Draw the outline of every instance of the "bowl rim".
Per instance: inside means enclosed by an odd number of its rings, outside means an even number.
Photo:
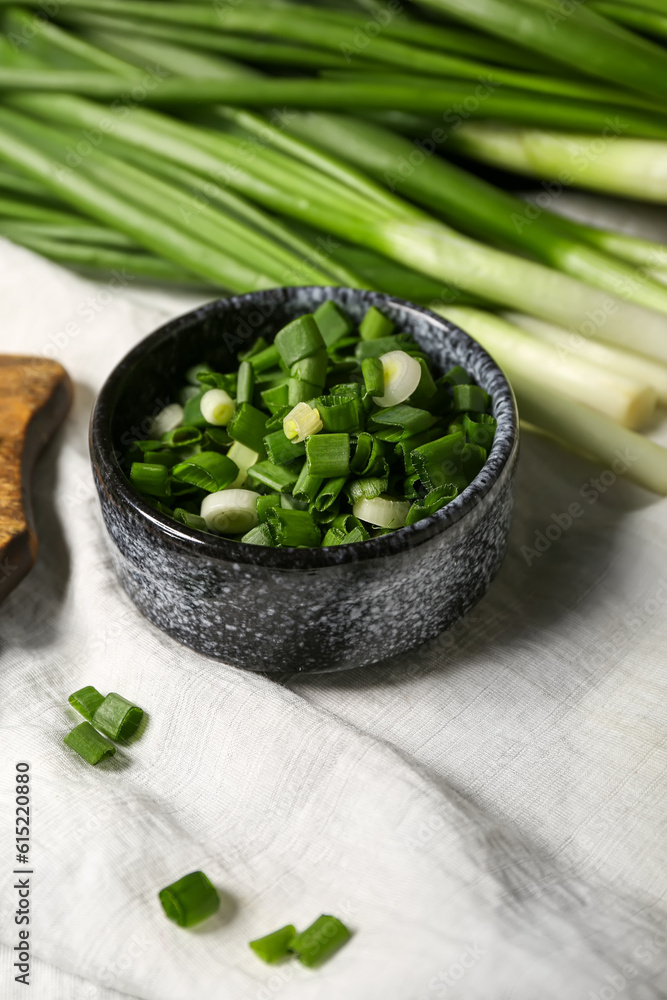
[[[494,487],[506,467],[511,466],[518,450],[518,417],[515,398],[507,377],[490,355],[476,340],[459,327],[424,307],[388,294],[368,290],[317,285],[276,288],[215,299],[173,318],[137,343],[115,366],[100,389],[91,417],[89,440],[91,460],[98,479],[98,487],[132,507],[153,530],[165,536],[169,543],[195,556],[233,563],[259,565],[284,570],[318,569],[347,563],[378,559],[412,549],[460,523],[465,516],[472,512]],[[292,297],[317,294],[326,298],[336,298],[340,292],[366,300],[369,304],[394,306],[425,318],[431,326],[462,336],[500,379],[501,388],[494,393],[494,405],[501,401],[507,404],[503,424],[505,435],[496,435],[486,463],[472,482],[452,501],[436,513],[413,524],[369,540],[346,545],[311,548],[273,548],[241,543],[189,528],[162,514],[143,499],[123,473],[111,435],[112,402],[129,369],[162,343],[211,313],[236,311],[266,302],[267,295],[275,295],[277,307]]]

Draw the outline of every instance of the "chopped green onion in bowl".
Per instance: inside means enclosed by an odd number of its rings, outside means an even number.
[[[274,344],[261,340],[238,356],[235,371],[215,372],[206,360],[183,373],[182,406],[169,404],[151,423],[153,438],[133,441],[125,454],[125,472],[132,485],[152,506],[181,525],[243,543],[271,547],[325,547],[366,541],[433,515],[460,494],[479,473],[492,446],[496,427],[490,396],[458,365],[446,372],[436,370],[412,337],[395,328],[393,321],[373,305],[357,326],[339,305],[328,300],[313,313],[300,316],[276,332]],[[195,381],[202,390],[191,396]]]

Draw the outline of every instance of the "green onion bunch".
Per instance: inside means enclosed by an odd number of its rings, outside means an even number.
[[[154,418],[149,439],[133,442],[124,458],[130,482],[154,507],[188,527],[240,541],[270,547],[319,547],[362,541],[411,524],[440,510],[466,488],[485,464],[497,428],[489,395],[459,366],[439,376],[415,341],[375,307],[370,307],[356,331],[346,311],[328,299],[313,313],[302,316],[278,331],[272,344],[261,338],[239,358],[236,371],[219,373],[203,362],[186,373],[179,403],[171,403]]]
[[[373,288],[428,305],[476,335],[503,365],[531,422],[600,462],[630,442],[639,456],[626,474],[645,487],[667,493],[667,454],[638,433],[667,399],[667,249],[660,244],[567,219],[557,212],[559,192],[578,187],[657,202],[667,201],[667,116],[667,18],[662,0],[596,0],[563,8],[559,0],[420,0],[404,6],[350,1],[245,0],[242,5],[148,0],[71,0],[46,21],[36,0],[21,7],[0,0],[0,235],[60,263],[94,274],[120,268],[145,280],[231,292],[307,283]],[[533,206],[480,176],[477,163],[540,179],[548,196]]]

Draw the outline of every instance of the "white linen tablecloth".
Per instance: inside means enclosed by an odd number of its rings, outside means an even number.
[[[118,584],[110,565],[89,466],[86,429],[95,395],[109,370],[136,341],[196,300],[120,279],[96,285],[4,242],[0,244],[0,351],[54,355],[69,370],[76,387],[75,407],[36,471],[34,495],[41,549],[37,566],[0,608],[0,998],[41,1000],[273,1000],[563,1000],[657,1000],[667,994],[665,771],[667,503],[617,477],[614,483],[595,466],[537,437],[524,435],[517,485],[517,505],[508,558],[488,595],[456,629],[410,654],[369,669],[331,675],[270,679],[241,672],[183,648],[143,620]],[[62,737],[79,720],[67,704],[67,694],[86,684],[121,693],[147,709],[148,723],[143,737],[96,770],[64,747]],[[304,927],[322,912],[337,914],[355,931],[349,945],[317,971],[295,962],[269,968],[252,955],[246,942],[288,922]],[[31,987],[15,982],[14,765],[29,760],[32,784]],[[164,918],[156,898],[158,889],[196,867],[204,870],[224,894],[222,912],[195,931],[183,931]],[[585,511],[536,557],[523,550],[576,500]]]

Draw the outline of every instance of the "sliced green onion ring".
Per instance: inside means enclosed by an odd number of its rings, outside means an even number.
[[[192,927],[211,916],[218,910],[220,903],[218,892],[207,877],[202,871],[194,871],[161,890],[159,894],[159,899],[167,917],[182,927]]]
[[[283,419],[283,430],[287,439],[294,443],[304,442],[307,437],[318,433],[324,428],[319,411],[304,402],[298,402]]]
[[[352,506],[353,514],[360,520],[374,525],[378,527],[395,529],[404,526],[411,505],[409,502],[399,501],[387,496],[379,496],[372,499],[361,499]]]
[[[350,939],[351,934],[347,927],[336,917],[323,914],[305,930],[293,938],[289,946],[290,950],[295,952],[303,965],[310,967],[316,966],[320,964],[331,956]]]
[[[86,720],[90,722],[96,710],[104,700],[104,696],[92,686],[87,686],[70,695],[68,701]]]
[[[153,419],[151,423],[150,433],[156,437],[160,437],[165,434],[177,428],[183,421],[184,409],[179,403],[171,403],[164,407]]]
[[[248,469],[259,461],[259,453],[235,440],[227,453],[227,457],[234,462],[239,471],[235,480],[230,484],[229,489],[235,489],[243,487],[248,477]]]
[[[283,958],[288,954],[290,943],[296,936],[296,930],[293,925],[289,924],[263,937],[249,942],[249,946],[257,956],[267,963],[273,963]]]
[[[94,727],[112,740],[127,740],[135,733],[143,718],[144,712],[141,708],[114,692],[108,694],[95,712],[92,720]]]
[[[258,493],[249,490],[228,488],[219,492],[209,494],[202,502],[200,514],[206,521],[208,529],[220,534],[231,535],[245,534],[258,523],[257,507]]]
[[[389,407],[403,402],[413,394],[419,385],[422,374],[420,363],[404,351],[398,350],[388,352],[380,357],[383,370],[384,384],[384,394],[373,398],[374,403],[381,407]]]
[[[85,760],[92,765],[96,765],[101,761],[114,755],[116,751],[115,746],[95,729],[89,722],[85,721],[80,724],[64,737],[65,744],[75,751]]]
[[[235,407],[234,401],[228,393],[223,389],[209,389],[202,397],[200,401],[200,407],[202,415],[207,422],[215,426],[227,426],[234,413]]]

